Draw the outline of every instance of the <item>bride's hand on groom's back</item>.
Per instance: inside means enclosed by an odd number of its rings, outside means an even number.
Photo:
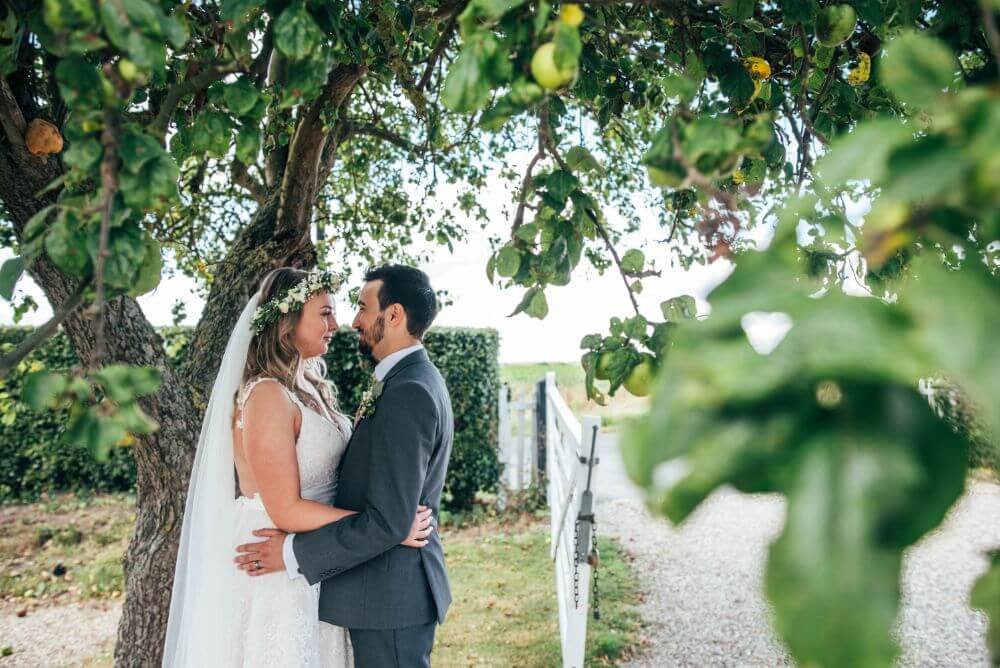
[[[400,544],[406,546],[420,548],[427,545],[429,536],[434,529],[432,522],[432,510],[425,506],[419,505],[411,529],[409,536]]]

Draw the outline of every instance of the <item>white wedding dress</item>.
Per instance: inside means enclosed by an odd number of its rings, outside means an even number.
[[[304,578],[289,579],[287,573],[279,572],[256,577],[244,576],[236,580],[236,614],[234,620],[234,666],[269,668],[334,668],[354,666],[347,630],[318,620],[320,584],[309,585]],[[351,424],[346,418],[340,417],[340,427],[307,406],[292,392],[278,383],[302,412],[301,428],[296,444],[301,498],[332,505],[337,467],[346,446]],[[251,533],[256,529],[274,527],[258,494],[251,497],[239,496],[237,518],[232,545],[261,541]],[[262,382],[278,382],[268,378],[256,378],[246,384],[240,394],[238,426],[242,427],[242,409],[254,388]]]
[[[181,524],[162,662],[163,668],[347,668],[354,664],[347,630],[318,620],[319,584],[311,585],[303,578],[290,579],[285,571],[253,577],[238,569],[234,561],[236,545],[264,540],[251,534],[254,529],[274,527],[258,495],[249,498],[238,496],[235,481],[233,423],[251,390],[261,381],[255,379],[244,385],[242,379],[252,335],[252,319],[261,297],[259,291],[248,300],[230,336],[208,400],[193,463],[183,518],[165,518],[164,534]],[[330,504],[334,495],[336,471],[350,435],[351,423],[341,416],[337,424],[315,411],[285,389],[303,414],[296,447],[301,497]]]

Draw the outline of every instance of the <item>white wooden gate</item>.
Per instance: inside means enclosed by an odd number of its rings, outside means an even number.
[[[593,496],[590,492],[596,460],[593,447],[601,422],[600,417],[586,416],[578,421],[559,392],[554,372],[548,372],[545,379],[546,465],[547,490],[551,519],[551,555],[554,562],[563,663],[564,668],[582,668],[584,663],[586,635],[590,600],[591,568],[587,560],[591,547],[593,509]]]
[[[498,457],[502,465],[501,481],[506,489],[520,491],[538,484],[544,476],[551,521],[551,557],[554,564],[563,668],[583,668],[590,600],[592,570],[587,558],[592,548],[594,510],[592,489],[594,469],[598,462],[594,455],[594,447],[601,422],[600,417],[586,416],[578,420],[558,390],[555,372],[548,372],[542,384],[544,388],[544,471],[540,473],[538,463],[540,455],[536,431],[538,398],[530,395],[512,400],[507,385],[501,386],[499,397],[499,430]]]
[[[522,491],[538,483],[538,471],[535,426],[535,400],[532,396],[511,400],[509,387],[502,384],[499,395],[499,431],[498,458],[502,466],[501,480],[505,488],[514,491]]]

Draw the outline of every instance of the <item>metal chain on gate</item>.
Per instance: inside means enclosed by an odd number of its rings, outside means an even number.
[[[579,539],[579,519],[576,519],[574,527],[574,559],[573,582],[574,604],[574,609],[577,609],[579,604],[579,563],[580,565],[579,552],[575,548]]]
[[[600,558],[598,546],[597,524],[595,519],[592,525],[592,549],[588,558],[588,562],[592,569],[592,597],[593,617],[595,621],[600,621],[600,605],[598,580],[599,572]]]
[[[592,478],[593,466],[598,461],[594,458],[598,430],[595,425],[593,432],[589,459],[585,460],[581,455],[580,461],[588,463],[588,471],[586,487],[582,497],[580,510],[574,524],[574,608],[578,608],[579,602],[579,565],[581,558],[580,531],[581,521],[586,521],[585,534],[585,539],[591,539],[591,550],[586,556],[587,563],[591,566],[592,574],[593,615],[595,620],[600,620],[598,573],[600,560],[597,542],[597,533],[596,520],[593,510],[593,495],[590,488]]]

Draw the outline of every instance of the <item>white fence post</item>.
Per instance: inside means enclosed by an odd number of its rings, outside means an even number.
[[[513,491],[525,490],[535,482],[536,458],[534,433],[535,423],[534,415],[536,408],[534,399],[520,397],[512,399],[508,385],[502,385],[498,394],[498,461],[502,464],[501,481],[506,488]]]
[[[498,408],[498,460],[501,466],[501,476],[502,482],[509,487],[508,472],[508,463],[510,458],[511,442],[510,444],[511,437],[509,407],[509,388],[506,384],[502,384],[499,389]]]
[[[586,518],[578,523],[582,503],[584,512],[593,513],[592,494],[587,494],[588,479],[593,487],[593,468],[597,462],[591,460],[593,440],[601,423],[600,417],[586,416],[579,422],[557,390],[554,372],[546,373],[546,440],[549,453],[548,494],[551,519],[551,556],[554,561],[563,662],[564,668],[583,668],[585,652],[591,577],[591,568],[587,560],[591,547],[592,534],[590,522]]]

